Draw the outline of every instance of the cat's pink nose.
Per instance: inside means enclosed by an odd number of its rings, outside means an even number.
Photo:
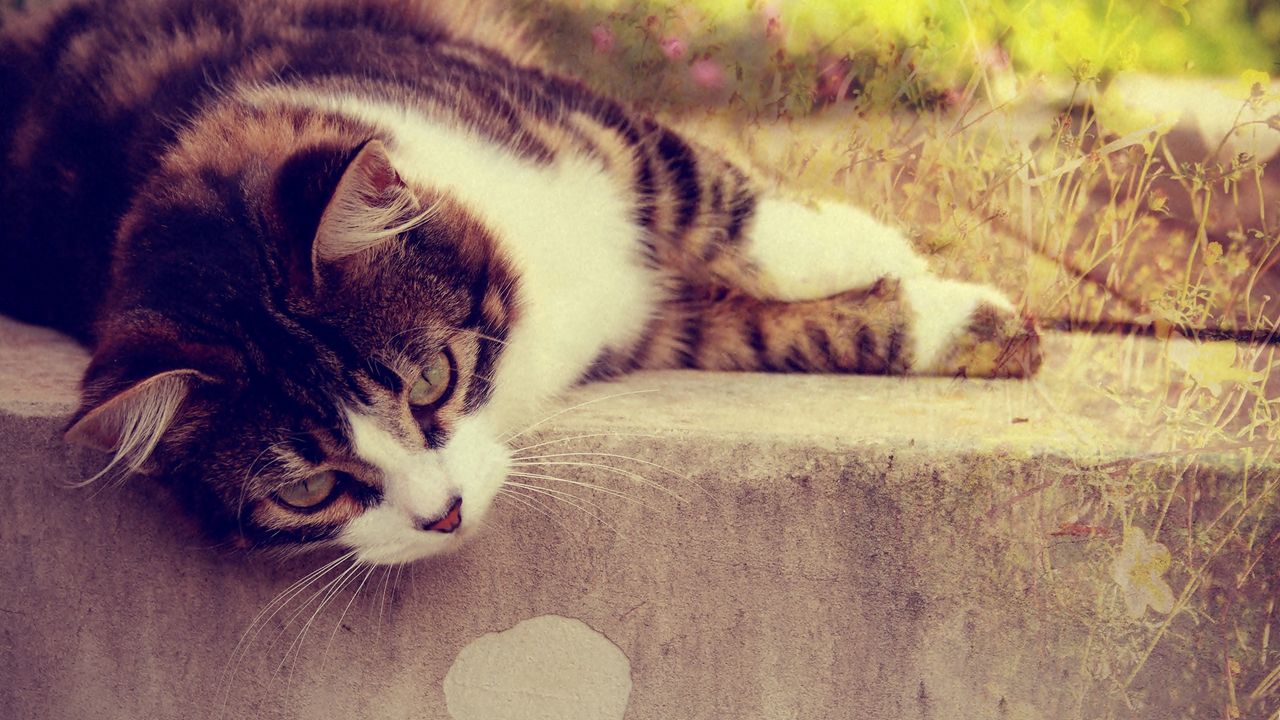
[[[430,521],[424,521],[420,524],[420,528],[425,531],[445,533],[452,533],[461,525],[462,519],[461,513],[462,501],[461,497],[455,497],[446,513],[438,519]]]

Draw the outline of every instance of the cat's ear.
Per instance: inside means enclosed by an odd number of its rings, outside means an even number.
[[[212,381],[210,377],[196,370],[180,369],[158,373],[108,395],[103,399],[94,399],[90,390],[85,403],[74,417],[65,434],[67,441],[114,454],[109,464],[89,481],[111,473],[130,474],[141,470],[165,433],[171,426],[196,383]]]
[[[385,146],[380,140],[374,139],[366,143],[346,168],[321,216],[312,247],[311,263],[318,288],[325,268],[350,265],[367,260],[372,252],[422,221],[423,213],[421,204],[393,166]]]

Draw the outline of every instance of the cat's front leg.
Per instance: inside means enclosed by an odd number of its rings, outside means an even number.
[[[766,196],[750,174],[711,150],[689,142],[669,130],[653,124],[637,159],[636,177],[665,177],[666,182],[652,183],[652,203],[640,214],[652,239],[654,259],[689,287],[673,316],[656,323],[640,366],[663,367],[677,362],[712,369],[795,369],[1004,377],[1024,377],[1037,371],[1041,360],[1035,327],[1023,320],[1010,302],[993,287],[936,278],[903,235],[854,207],[837,202],[803,203]],[[814,342],[816,325],[841,342]],[[823,314],[832,312],[847,328],[832,327]],[[731,302],[707,301],[728,290]],[[880,292],[859,293],[880,285]],[[854,345],[841,349],[844,340]]]
[[[1020,313],[1000,291],[990,286],[947,279],[925,274],[902,280],[901,287],[904,303],[909,310],[913,344],[912,373],[974,377],[1029,377],[1038,370],[1042,362],[1040,339],[1034,321]]]
[[[1034,373],[1041,363],[1039,340],[1033,322],[1023,317],[999,289],[986,285],[942,278],[930,273],[926,262],[899,230],[882,224],[860,209],[834,202],[807,204],[772,198],[760,203],[744,249],[745,262],[754,269],[756,285],[770,298],[792,302],[815,300],[870,286],[886,278],[898,280],[911,341],[910,373],[920,374],[959,375],[974,377],[1022,377]]]
[[[925,259],[916,253],[902,233],[852,206],[831,202],[806,204],[779,199],[767,199],[758,203],[739,255],[750,292],[757,297],[794,303],[818,300],[869,287],[886,279],[897,281],[902,316],[896,320],[910,341],[904,371],[916,374],[959,375],[973,377],[1024,377],[1034,373],[1041,363],[1040,344],[1034,323],[1022,316],[1002,292],[991,286],[941,278],[930,273]]]
[[[906,279],[928,275],[927,262],[916,253],[901,232],[877,221],[863,210],[833,201],[807,204],[781,199],[764,199],[758,205],[743,248],[743,258],[757,295],[782,301],[801,301],[827,298],[848,290],[870,287],[882,278]]]

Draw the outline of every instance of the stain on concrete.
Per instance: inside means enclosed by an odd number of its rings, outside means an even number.
[[[443,681],[448,712],[454,720],[623,720],[632,689],[630,660],[612,641],[580,620],[552,615],[527,619],[504,632],[484,634],[461,650]]]

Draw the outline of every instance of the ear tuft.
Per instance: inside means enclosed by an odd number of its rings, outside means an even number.
[[[393,167],[384,144],[377,139],[368,141],[347,167],[321,217],[312,249],[312,266],[318,277],[322,267],[344,261],[379,247],[425,220],[425,215],[418,200]]]
[[[185,369],[163,372],[148,378],[118,393],[91,409],[83,410],[65,433],[66,440],[106,452],[113,452],[114,456],[105,468],[80,484],[86,485],[109,474],[123,476],[140,471],[175,418],[180,407],[190,393],[194,381],[212,379],[198,371]]]

